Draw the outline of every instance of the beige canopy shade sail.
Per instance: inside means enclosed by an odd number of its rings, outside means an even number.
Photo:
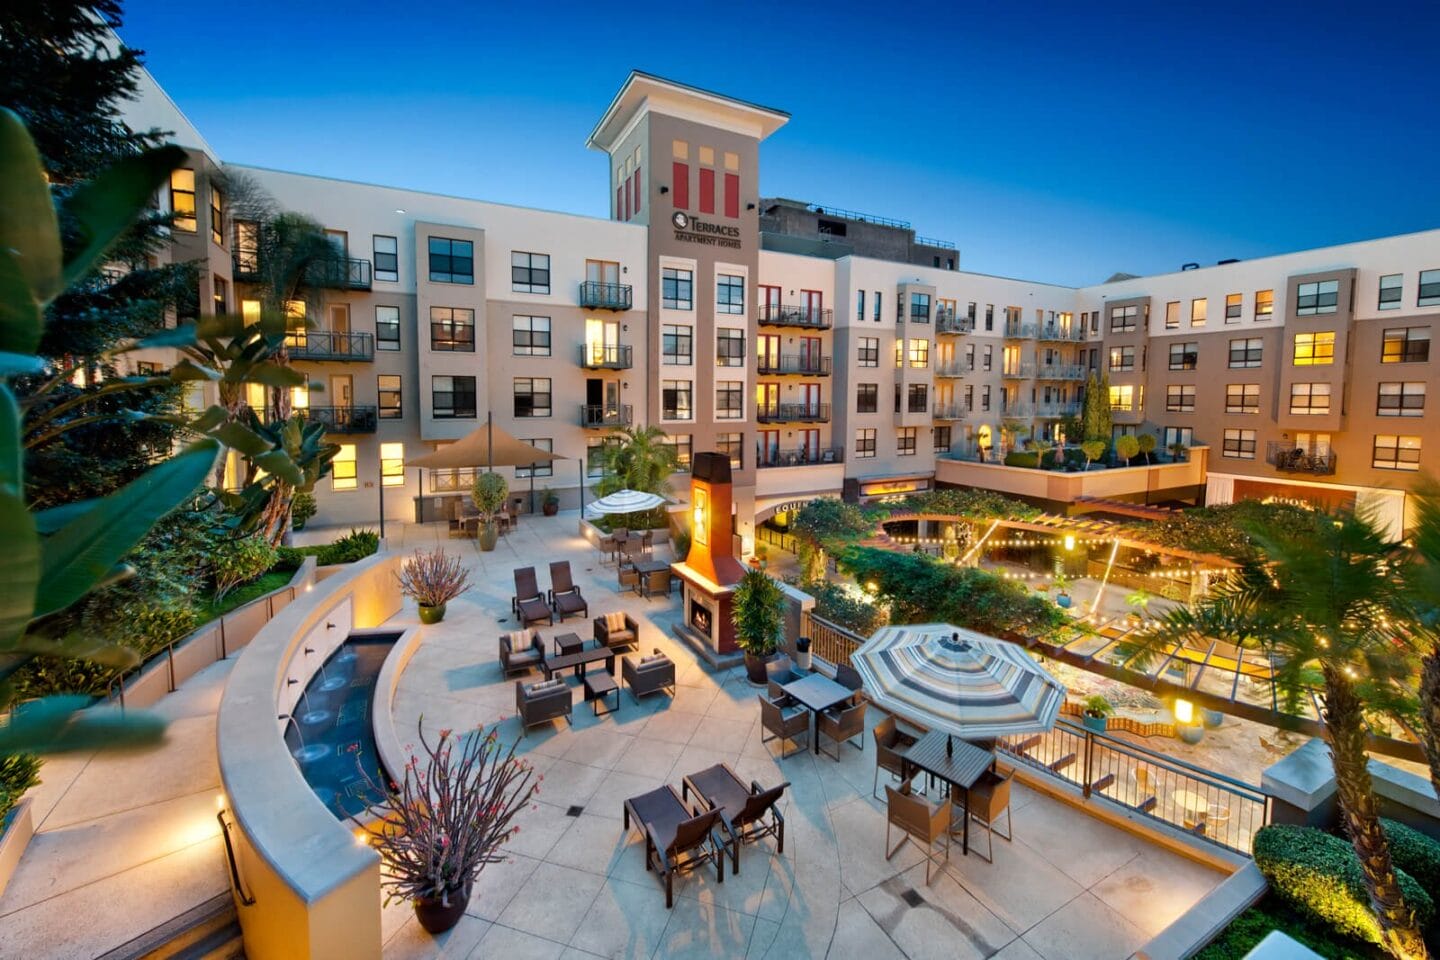
[[[478,467],[522,466],[558,460],[564,457],[523,442],[498,425],[487,424],[479,427],[466,436],[435,451],[411,458],[406,461],[407,466],[443,469]]]

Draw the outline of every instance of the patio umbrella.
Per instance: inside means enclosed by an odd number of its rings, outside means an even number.
[[[586,507],[586,513],[591,516],[626,514],[653,509],[669,502],[663,497],[656,494],[627,489],[623,489],[596,500]]]
[[[947,624],[888,626],[877,632],[850,657],[864,682],[865,691],[879,707],[899,713],[925,725],[965,739],[986,739],[1047,730],[1053,726],[1067,690],[1018,646]]]
[[[516,438],[503,428],[490,422],[456,441],[437,450],[407,459],[406,465],[436,469],[450,469],[472,467],[523,466],[563,459],[560,455],[540,449]]]

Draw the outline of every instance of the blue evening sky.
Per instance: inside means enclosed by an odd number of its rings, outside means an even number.
[[[1258,256],[1440,226],[1439,3],[1223,2],[1127,5],[927,2],[727,4],[712,15],[703,4],[437,3],[316,3],[303,0],[175,5],[171,0],[128,0],[123,38],[146,51],[152,72],[225,160],[600,216],[607,215],[606,163],[583,140],[632,67],[786,110],[794,119],[762,146],[761,191],[912,221],[919,234],[956,241],[965,269],[1075,285],[1101,281],[1112,272],[1166,273],[1184,262]]]

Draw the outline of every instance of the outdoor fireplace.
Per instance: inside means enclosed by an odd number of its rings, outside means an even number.
[[[692,458],[690,508],[692,536],[690,550],[685,560],[671,567],[683,583],[685,620],[681,630],[693,640],[703,655],[713,663],[738,655],[731,616],[733,587],[743,578],[744,569],[733,555],[732,482],[729,455],[706,452],[697,454]]]
[[[712,610],[692,594],[690,598],[690,625],[697,631],[707,638],[711,637],[711,630],[713,618]]]

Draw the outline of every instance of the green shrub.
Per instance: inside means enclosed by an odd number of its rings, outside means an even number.
[[[1004,465],[1009,466],[1031,468],[1038,468],[1040,455],[1033,451],[1011,451],[1004,459]]]
[[[841,586],[826,580],[801,582],[797,587],[815,598],[816,602],[814,613],[822,618],[864,637],[872,633],[883,623],[883,611],[874,604],[858,598]]]
[[[906,497],[899,505],[899,510],[939,514],[949,514],[976,519],[1032,518],[1041,514],[1040,509],[1028,503],[988,490],[950,487],[921,492]]]
[[[1393,864],[1415,879],[1434,900],[1440,895],[1440,842],[1406,825],[1390,819],[1382,818],[1381,823],[1389,841]]]
[[[318,507],[313,494],[301,491],[293,496],[291,506],[291,514],[292,528],[297,531],[303,530],[308,520],[316,514]]]
[[[30,754],[0,755],[0,831],[4,828],[6,818],[27,790],[41,782],[38,775],[41,764],[40,758]]]
[[[287,546],[281,546],[276,549],[277,558],[271,570],[282,572],[293,572],[299,569],[308,553],[301,549]]]
[[[353,563],[375,553],[379,548],[379,537],[376,531],[352,529],[350,533],[321,548],[317,553],[317,562],[322,565]]]
[[[1302,913],[1328,926],[1337,933],[1370,943],[1380,943],[1379,928],[1370,907],[1360,862],[1349,842],[1315,828],[1273,824],[1258,831],[1253,842],[1253,858],[1275,892]],[[1421,927],[1427,927],[1435,915],[1434,902],[1421,885],[1407,873],[1397,868],[1397,878],[1406,902],[1414,912]]]
[[[1268,894],[1233,920],[1216,938],[1194,955],[1193,960],[1244,960],[1266,935],[1275,930],[1279,930],[1327,960],[1388,960],[1388,954],[1381,948],[1338,935],[1302,916],[1273,894]]]
[[[257,578],[270,569],[277,560],[277,549],[261,536],[252,536],[225,540],[217,544],[210,557],[211,570],[215,588],[214,596],[217,601],[222,599],[234,588]]]

